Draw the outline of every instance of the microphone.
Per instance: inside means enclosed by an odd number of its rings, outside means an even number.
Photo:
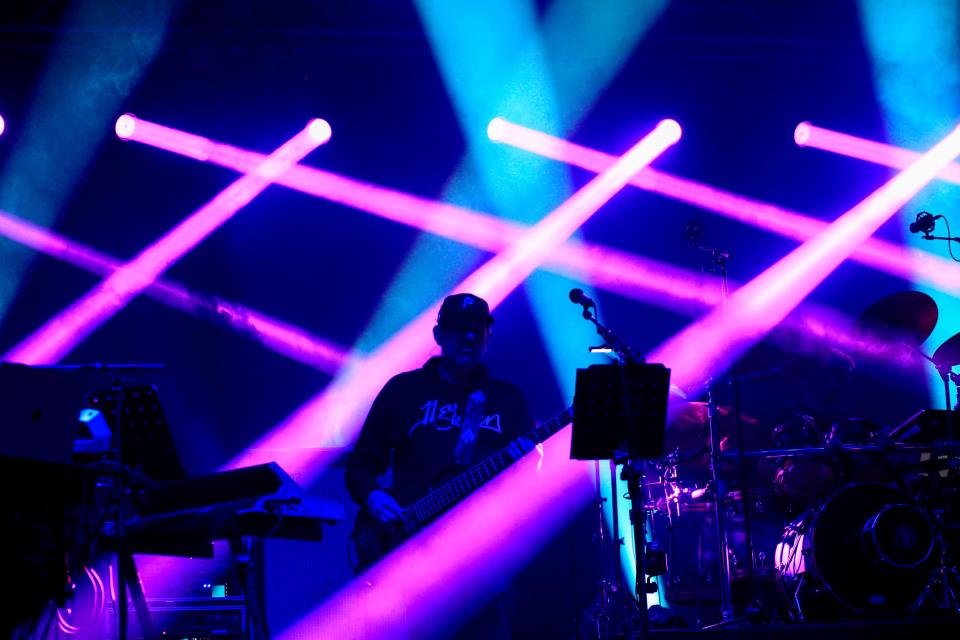
[[[923,211],[917,214],[915,222],[911,223],[908,230],[912,233],[922,233],[926,235],[930,234],[935,228],[935,220],[943,218],[941,214],[935,216],[928,212]]]
[[[684,230],[684,235],[691,247],[696,247],[699,242],[704,236],[704,224],[698,220],[690,220],[685,223]]]
[[[579,288],[574,288],[569,293],[569,299],[574,303],[583,306],[585,314],[589,308],[596,308],[594,301],[589,297]]]

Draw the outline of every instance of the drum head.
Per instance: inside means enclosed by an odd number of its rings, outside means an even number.
[[[913,604],[923,591],[932,568],[933,532],[929,522],[908,496],[888,485],[864,483],[850,485],[834,493],[823,506],[813,521],[813,550],[819,579],[835,598],[847,607],[857,611],[903,610]]]

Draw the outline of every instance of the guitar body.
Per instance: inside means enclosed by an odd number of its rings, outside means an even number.
[[[382,523],[369,514],[365,508],[359,512],[351,533],[350,562],[355,573],[361,573],[439,517],[510,465],[516,460],[514,451],[508,446],[466,470],[439,478],[430,492],[405,508],[400,523]],[[571,409],[567,408],[551,420],[525,435],[530,440],[539,444],[572,421]]]
[[[350,535],[350,564],[355,574],[361,573],[374,564],[407,537],[402,525],[382,523],[371,516],[365,508],[359,512]]]
[[[358,575],[395,548],[424,528],[430,521],[422,522],[415,516],[416,509],[412,506],[404,508],[404,516],[401,522],[383,523],[373,517],[365,507],[360,510],[355,521],[351,534],[350,560],[353,571]],[[430,489],[423,499],[427,499],[448,482],[463,473],[463,466],[442,474],[431,484]]]

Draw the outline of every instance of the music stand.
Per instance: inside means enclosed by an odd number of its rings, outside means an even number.
[[[100,455],[81,454],[76,457],[87,462],[107,461],[119,465],[120,473],[113,473],[110,505],[114,510],[113,549],[117,557],[117,577],[116,602],[118,637],[123,640],[127,637],[127,590],[129,589],[140,626],[145,638],[159,638],[144,595],[134,557],[133,550],[127,542],[125,529],[128,516],[129,485],[125,476],[130,475],[142,483],[184,479],[186,473],[180,461],[170,429],[161,407],[156,388],[139,382],[125,384],[117,372],[125,369],[158,368],[153,365],[107,367],[112,379],[112,386],[88,393],[86,397],[86,406],[100,412],[111,430],[111,447],[108,453]]]
[[[592,460],[618,459],[625,456],[635,460],[655,459],[662,456],[665,430],[670,370],[660,364],[628,363],[596,365],[577,370],[574,402],[571,459]]]
[[[649,622],[646,601],[647,588],[646,577],[646,516],[643,504],[642,475],[636,462],[662,457],[666,423],[670,370],[660,364],[628,362],[621,364],[592,365],[586,369],[577,369],[573,414],[573,430],[571,442],[571,458],[583,460],[610,460],[623,466],[631,502],[631,523],[633,527],[636,564],[636,582],[634,589],[639,601],[641,637],[646,637]],[[612,498],[614,523],[617,519],[616,494]],[[619,537],[614,542],[619,557]]]
[[[112,448],[120,454],[119,462],[155,482],[185,479],[187,475],[181,461],[168,423],[161,406],[156,387],[152,385],[138,384],[129,386],[118,385],[90,393],[86,397],[88,407],[99,410],[103,415],[113,434]]]
[[[122,467],[151,482],[184,479],[186,473],[180,461],[170,429],[161,407],[156,388],[152,385],[137,384],[125,385],[115,377],[113,387],[90,393],[87,397],[88,407],[100,410],[112,431],[112,456]],[[115,547],[118,561],[117,592],[118,633],[120,640],[127,638],[127,588],[129,588],[141,628],[146,638],[160,638],[151,617],[141,585],[133,551],[126,538],[126,483],[121,473],[114,478],[116,496]]]

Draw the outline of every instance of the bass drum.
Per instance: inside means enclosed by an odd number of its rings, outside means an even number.
[[[775,552],[774,561],[779,582],[798,619],[834,619],[848,617],[852,614],[875,615],[893,614],[909,610],[923,593],[936,560],[934,530],[927,513],[902,492],[887,485],[875,483],[850,484],[833,494],[819,507],[808,511],[787,527]]]

